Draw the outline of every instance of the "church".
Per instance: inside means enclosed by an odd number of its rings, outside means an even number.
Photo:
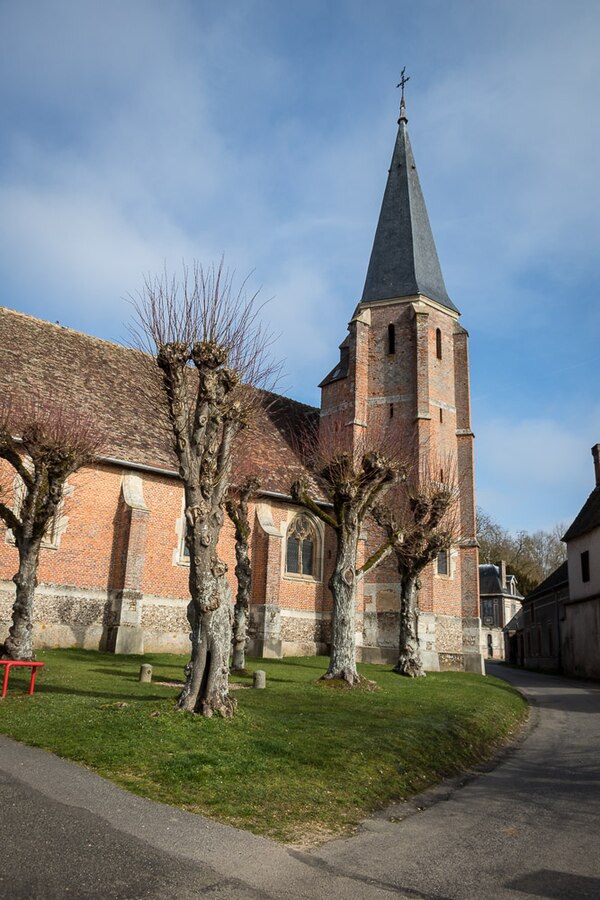
[[[455,546],[425,569],[419,592],[419,638],[425,669],[482,672],[481,638],[467,332],[446,289],[410,143],[403,96],[395,144],[363,290],[340,344],[338,362],[321,382],[321,410],[276,395],[252,425],[240,434],[234,460],[233,483],[255,474],[261,486],[250,507],[252,583],[249,655],[270,657],[327,653],[333,600],[328,589],[334,546],[333,532],[291,501],[290,486],[300,476],[311,478],[298,448],[298,435],[319,422],[360,435],[382,428],[388,440],[411,448],[416,467],[427,458],[453,459],[459,488],[459,532]],[[103,649],[118,653],[189,652],[187,560],[184,542],[183,492],[169,435],[160,424],[144,389],[144,361],[140,352],[0,307],[0,390],[6,394],[51,398],[94,418],[110,439],[106,454],[68,480],[60,508],[41,552],[34,618],[34,646]],[[384,663],[397,661],[400,586],[391,556],[360,581],[357,596],[357,659]],[[4,638],[10,623],[18,555],[10,532],[0,522],[0,629]],[[219,546],[235,596],[233,528],[226,519]],[[368,553],[376,536],[367,529],[361,536],[362,553]]]

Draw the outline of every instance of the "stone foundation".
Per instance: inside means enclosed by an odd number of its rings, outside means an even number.
[[[248,655],[261,658],[280,658],[288,656],[306,656],[324,654],[328,652],[328,643],[330,639],[330,614],[326,614],[283,609],[277,606],[252,604],[250,608]]]
[[[421,613],[419,617],[419,637],[422,660],[426,671],[443,671],[456,670],[483,673],[483,662],[480,650],[480,620]],[[362,662],[389,664],[394,665],[398,658],[398,650],[400,617],[398,612],[389,610],[386,602],[382,610],[373,611],[373,604],[370,604],[370,611],[365,611],[364,618],[363,643],[359,657]],[[382,591],[377,598],[379,602]]]
[[[170,652],[175,653],[188,653],[190,649],[189,628],[186,615],[187,601],[178,599],[146,597],[135,591],[122,591],[106,592],[45,585],[39,585],[35,593],[33,643],[36,648],[80,647],[84,649],[101,650],[118,653]],[[0,582],[0,641],[4,639],[11,624],[14,587],[10,582]]]
[[[190,652],[187,599],[144,596],[136,591],[83,591],[76,588],[41,585],[37,588],[34,615],[34,646],[38,648],[78,647],[124,653],[165,652],[185,654]],[[328,654],[331,634],[331,614],[281,608],[274,604],[252,604],[250,608],[248,656],[274,658]],[[422,613],[419,618],[419,635],[424,666],[427,671],[462,670],[483,673],[480,620]],[[371,605],[357,621],[357,660],[366,662],[394,665],[398,655],[399,613],[387,607],[375,612]],[[15,588],[8,582],[0,582],[0,640],[8,633]]]

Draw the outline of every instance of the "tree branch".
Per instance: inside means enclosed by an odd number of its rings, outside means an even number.
[[[4,521],[8,528],[9,528],[15,532],[22,528],[22,523],[14,512],[10,508],[0,501],[0,516]]]
[[[402,532],[398,531],[390,535],[380,546],[377,550],[373,552],[360,568],[358,568],[356,574],[358,578],[362,577],[372,568],[378,564],[389,555],[394,549]]]
[[[341,526],[339,522],[319,507],[316,502],[312,500],[308,494],[304,485],[299,480],[292,485],[291,493],[294,500],[304,506],[316,516],[337,531]]]
[[[31,474],[27,469],[12,437],[6,433],[0,435],[0,458],[6,459],[15,470],[28,488],[32,487],[33,481]]]

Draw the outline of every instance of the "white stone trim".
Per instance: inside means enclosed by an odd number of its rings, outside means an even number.
[[[285,531],[283,520],[279,530],[274,524],[273,515],[271,504],[261,502],[256,504],[256,515],[260,526],[264,532],[275,537],[283,538]]]
[[[122,491],[125,504],[131,508],[143,511],[149,511],[149,507],[145,503],[143,491],[143,480],[141,476],[127,471],[123,471],[122,478]]]
[[[324,550],[325,524],[304,507],[295,507],[287,512],[287,516],[281,522],[282,535],[281,552],[281,573],[284,580],[300,583],[319,583],[323,582],[324,560]],[[290,525],[298,515],[304,515],[310,520],[314,527],[317,535],[316,560],[317,576],[308,576],[295,573],[288,573],[286,569],[287,557],[287,536]]]

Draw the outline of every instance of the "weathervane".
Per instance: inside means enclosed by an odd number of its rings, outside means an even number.
[[[401,70],[401,78],[400,82],[396,86],[396,88],[401,87],[401,95],[400,114],[400,118],[406,119],[405,108],[405,84],[410,80],[410,76],[405,76],[406,66]]]

